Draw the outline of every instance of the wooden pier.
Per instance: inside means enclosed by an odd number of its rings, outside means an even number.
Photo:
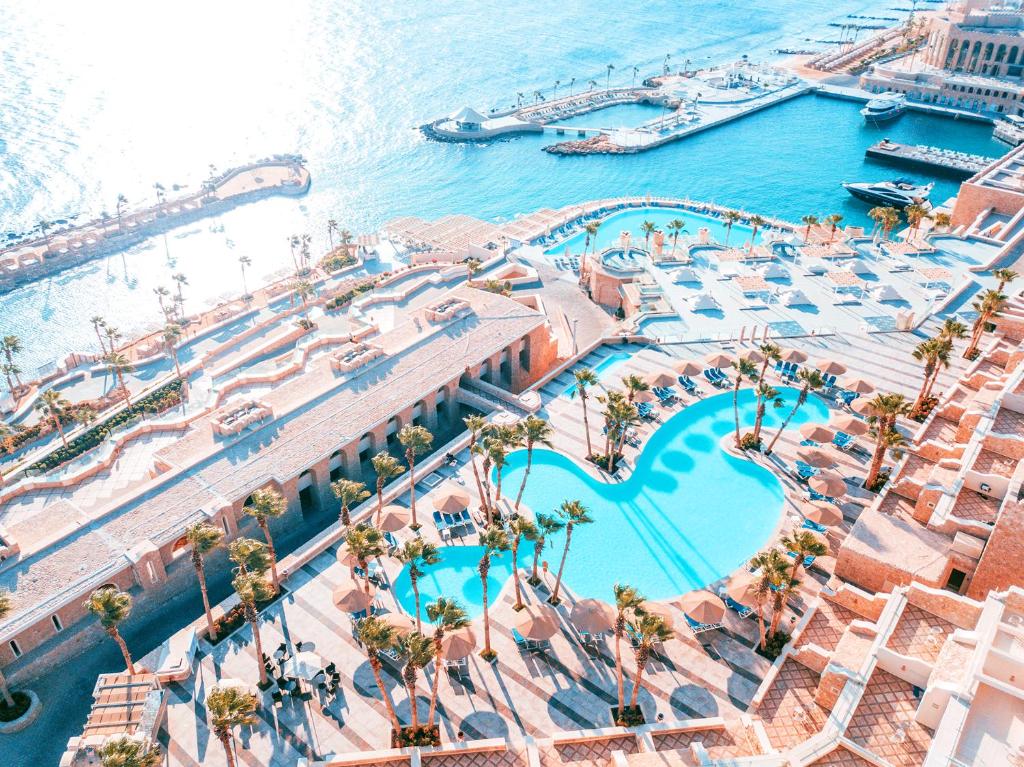
[[[930,146],[902,144],[884,139],[866,150],[865,157],[901,166],[920,169],[964,179],[968,178],[979,172],[997,159],[989,157]]]

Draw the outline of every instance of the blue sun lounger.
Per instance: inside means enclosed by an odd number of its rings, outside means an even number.
[[[703,624],[696,621],[686,614],[684,612],[684,617],[688,625],[694,634],[700,634],[712,630],[722,628],[722,623],[712,624]]]
[[[842,450],[849,450],[855,445],[855,438],[847,433],[841,432],[837,432],[833,440],[833,444],[838,448]]]
[[[723,599],[727,607],[737,613],[742,618],[748,617],[754,614],[754,609],[737,602],[727,595],[724,595]]]
[[[696,394],[700,391],[697,385],[689,376],[679,376],[678,381],[681,387],[687,392],[691,394]]]
[[[637,410],[640,417],[645,418],[649,418],[653,416],[655,412],[653,407],[649,403],[643,402],[637,403]]]
[[[677,396],[672,387],[657,387],[652,390],[662,403],[664,403],[676,399]]]
[[[809,529],[821,533],[827,533],[827,527],[809,519],[805,519],[802,524],[802,528]]]
[[[806,555],[803,560],[803,567],[809,567],[812,565],[816,558],[814,555]],[[787,551],[787,556],[796,559],[796,553],[791,551]]]
[[[796,467],[797,473],[800,478],[805,479],[818,474],[818,469],[812,467],[807,464],[800,461],[796,461]]]

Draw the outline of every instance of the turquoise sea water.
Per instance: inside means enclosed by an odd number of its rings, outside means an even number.
[[[128,334],[160,320],[152,289],[179,272],[187,275],[186,310],[204,309],[212,299],[241,292],[238,255],[251,258],[250,284],[291,264],[286,237],[309,231],[316,250],[326,247],[328,217],[355,232],[372,230],[394,216],[464,213],[495,220],[597,197],[652,193],[703,199],[793,219],[807,213],[839,212],[861,221],[866,209],[839,188],[840,181],[885,179],[897,172],[864,162],[863,149],[882,137],[997,153],[986,126],[910,114],[883,128],[865,128],[854,104],[808,96],[649,153],[634,156],[557,158],[540,151],[554,136],[531,136],[484,146],[428,143],[415,127],[467,104],[486,109],[561,83],[605,82],[606,64],[614,64],[610,83],[626,85],[636,65],[644,76],[658,70],[669,52],[674,66],[768,56],[775,47],[822,47],[805,39],[834,39],[838,32],[827,24],[851,14],[890,15],[891,0],[658,0],[641,3],[573,0],[541,7],[518,0],[373,2],[209,3],[188,0],[165,7],[115,0],[100,15],[84,3],[11,0],[0,7],[0,230],[25,230],[40,220],[113,209],[119,192],[139,206],[153,202],[153,184],[195,184],[207,176],[209,163],[222,168],[278,152],[299,152],[307,157],[314,185],[305,199],[266,201],[169,233],[166,250],[160,239],[0,297],[0,332],[21,335],[25,371],[96,343],[87,319],[99,313]],[[938,182],[935,199],[950,195],[957,185]]]
[[[661,425],[647,442],[630,478],[620,483],[603,483],[582,470],[574,459],[549,450],[536,450],[523,501],[533,512],[552,513],[563,500],[580,500],[590,511],[595,523],[575,528],[564,579],[579,596],[609,599],[616,581],[637,586],[649,599],[669,599],[724,577],[764,546],[777,524],[783,501],[782,485],[767,469],[725,453],[718,444],[734,427],[731,393],[722,393],[691,404]],[[481,612],[479,578],[472,566],[479,557],[477,546],[462,554],[458,548],[445,549],[447,561],[431,569],[430,593],[459,597],[473,614]],[[790,429],[809,421],[825,422],[829,416],[826,405],[812,396],[791,421]],[[794,403],[797,391],[786,386],[781,391],[786,407],[766,412],[765,427],[770,438]],[[505,488],[518,488],[526,462],[525,450],[510,454],[503,481]],[[753,389],[743,389],[739,396],[741,427],[752,426],[755,415]],[[552,571],[557,570],[565,538],[562,532],[552,538],[543,556]],[[412,598],[406,573],[396,580],[396,595],[407,610]],[[520,553],[521,566],[528,566],[533,552]],[[503,579],[511,573],[503,560]]]

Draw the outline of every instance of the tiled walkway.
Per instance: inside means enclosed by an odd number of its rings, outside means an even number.
[[[895,767],[919,767],[930,744],[933,731],[913,721],[919,702],[914,696],[911,685],[880,669],[876,668],[865,688],[864,693],[846,732],[847,737],[888,761]]]
[[[783,664],[775,681],[757,711],[762,718],[767,734],[773,745],[780,750],[788,748],[807,739],[822,728],[828,713],[815,703],[813,698],[818,682],[818,675],[794,660],[787,660]]]
[[[843,747],[839,747],[828,754],[812,763],[813,767],[874,767],[874,763],[868,761],[857,754]]]
[[[888,647],[899,653],[919,658],[932,663],[937,659],[946,637],[955,629],[954,625],[912,604],[907,604],[888,642]]]
[[[823,598],[801,636],[797,645],[812,643],[827,651],[831,651],[835,649],[845,629],[851,621],[862,617],[852,611]]]

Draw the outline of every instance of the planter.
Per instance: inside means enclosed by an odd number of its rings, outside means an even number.
[[[397,748],[441,746],[439,729],[438,725],[422,725],[416,728],[404,727],[399,731],[391,730],[391,748]]]
[[[37,695],[32,690],[18,690],[11,693],[19,709],[17,717],[6,721],[0,718],[0,734],[11,734],[25,729],[35,721],[41,711],[41,703]]]
[[[759,643],[755,648],[755,652],[765,658],[771,661],[776,660],[792,637],[782,630],[778,630],[775,635],[767,638],[766,647],[762,650]]]
[[[620,715],[618,707],[611,707],[610,711],[613,726],[618,726],[631,727],[640,726],[646,723],[644,715],[639,705],[635,707],[625,706],[620,717]]]

